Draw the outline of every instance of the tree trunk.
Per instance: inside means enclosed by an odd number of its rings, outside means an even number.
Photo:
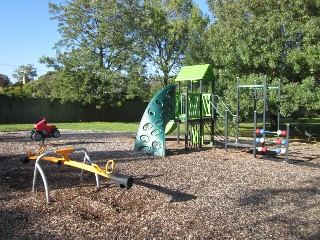
[[[279,130],[276,128],[278,128],[277,124],[278,126],[278,119],[277,115],[271,113],[270,115],[271,121],[271,131],[275,131]]]
[[[103,47],[100,46],[99,49],[99,67],[102,68],[104,67],[104,60],[103,49],[104,51]]]

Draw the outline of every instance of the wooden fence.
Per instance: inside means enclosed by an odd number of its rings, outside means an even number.
[[[21,99],[11,98],[0,94],[0,124],[19,123],[35,123],[45,117],[50,122],[81,122],[79,121],[88,122],[98,121],[113,122],[140,122],[142,116],[147,106],[147,103],[136,101],[126,101],[119,107],[112,106],[109,104],[105,104],[101,109],[97,109],[94,105],[82,105],[79,103],[69,102],[62,105],[58,99],[52,101],[49,99]]]

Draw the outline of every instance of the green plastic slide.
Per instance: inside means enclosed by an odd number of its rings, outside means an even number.
[[[177,127],[177,122],[173,121],[175,120],[170,120],[167,124],[165,130],[165,134],[167,135],[172,133]]]

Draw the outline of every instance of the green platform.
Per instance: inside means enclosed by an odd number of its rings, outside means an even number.
[[[165,139],[165,128],[167,124],[170,120],[174,119],[175,113],[175,85],[168,85],[159,91],[152,99],[146,109],[143,115],[136,137],[134,149],[137,152],[146,153],[151,155],[160,156],[165,156],[166,152]]]

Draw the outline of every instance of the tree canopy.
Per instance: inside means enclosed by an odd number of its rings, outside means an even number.
[[[28,65],[22,65],[15,69],[12,75],[17,81],[22,81],[24,76],[27,79],[25,80],[32,81],[37,76],[37,72],[35,67],[31,64],[26,64]]]
[[[193,36],[193,29],[197,30],[208,23],[204,19],[198,20],[201,18],[198,7],[193,4],[192,0],[169,0],[167,1],[155,0],[153,1],[144,1],[142,16],[143,21],[140,30],[142,34],[142,42],[145,55],[145,64],[149,66],[154,71],[156,76],[160,76],[162,80],[162,86],[168,85],[170,77],[178,71],[181,67],[189,46],[190,40]]]
[[[57,86],[61,88],[61,97],[65,100],[78,100],[89,103],[101,104],[106,101],[117,102],[137,95],[143,99],[151,97],[140,89],[148,90],[154,83],[154,79],[161,79],[162,86],[168,85],[170,77],[174,76],[182,64],[189,45],[190,29],[193,29],[192,35],[196,35],[195,31],[205,25],[208,21],[203,20],[198,7],[190,0],[174,0],[162,1],[158,0],[148,1],[114,1],[98,0],[94,1],[74,0],[59,4],[49,3],[50,12],[53,19],[58,20],[61,39],[56,45],[57,55],[55,59],[42,57],[41,62],[54,67],[59,71],[60,75]]]
[[[283,96],[281,100],[281,112],[283,116],[288,116],[302,108],[315,111],[320,109],[320,93],[319,89],[320,79],[320,17],[320,2],[316,0],[295,0],[291,1],[287,0],[281,1],[273,0],[267,1],[259,0],[217,1],[211,0],[209,3],[214,14],[215,20],[208,31],[207,38],[211,56],[211,61],[219,77],[218,83],[221,92],[230,97],[235,90],[235,80],[237,76],[252,84],[254,80],[262,80],[262,76],[267,75],[269,85],[276,84],[277,79],[281,79],[283,90]],[[275,94],[271,94],[270,98],[269,109],[275,111],[274,107],[276,99]],[[251,105],[247,98],[243,98],[245,106]]]
[[[49,3],[50,12],[59,24],[59,31],[61,34],[61,40],[56,44],[57,54],[56,61],[52,63],[52,59],[41,59],[59,67],[60,77],[56,86],[61,87],[61,98],[64,100],[81,101],[85,103],[93,103],[100,105],[107,101],[114,102],[121,101],[122,95],[118,93],[123,91],[126,86],[123,82],[128,78],[128,72],[137,71],[139,69],[133,69],[134,63],[141,60],[134,55],[136,41],[138,40],[135,28],[137,24],[137,19],[134,13],[138,13],[138,1],[110,1],[98,0],[94,1],[77,0],[73,1],[68,1],[63,4],[57,4]],[[130,67],[128,63],[133,63]]]
[[[52,97],[58,97],[65,101],[69,100],[100,105],[107,101],[116,104],[124,100],[138,97],[147,102],[152,96],[152,92],[170,83],[183,65],[212,64],[215,77],[215,91],[230,103],[234,103],[236,95],[236,78],[240,76],[242,84],[262,83],[264,76],[267,76],[269,86],[276,86],[280,78],[282,91],[281,102],[281,116],[297,116],[301,113],[319,113],[320,101],[320,0],[267,0],[207,0],[213,18],[203,14],[193,0],[121,0],[117,1],[105,0],[69,0],[58,4],[49,3],[49,9],[53,19],[57,20],[61,39],[55,44],[56,54],[55,58],[43,56],[39,61],[56,69],[55,74],[42,77],[39,81],[45,81],[47,86],[43,92]],[[243,90],[241,94],[241,114],[245,119],[252,112],[253,106],[250,90]],[[274,115],[277,110],[277,95],[275,91],[270,91],[268,97],[268,109]],[[35,96],[41,96],[41,91],[35,90],[43,85],[34,83],[25,88]],[[21,68],[15,77],[21,80]],[[29,78],[33,78],[31,70]],[[258,105],[262,105],[261,100]]]

